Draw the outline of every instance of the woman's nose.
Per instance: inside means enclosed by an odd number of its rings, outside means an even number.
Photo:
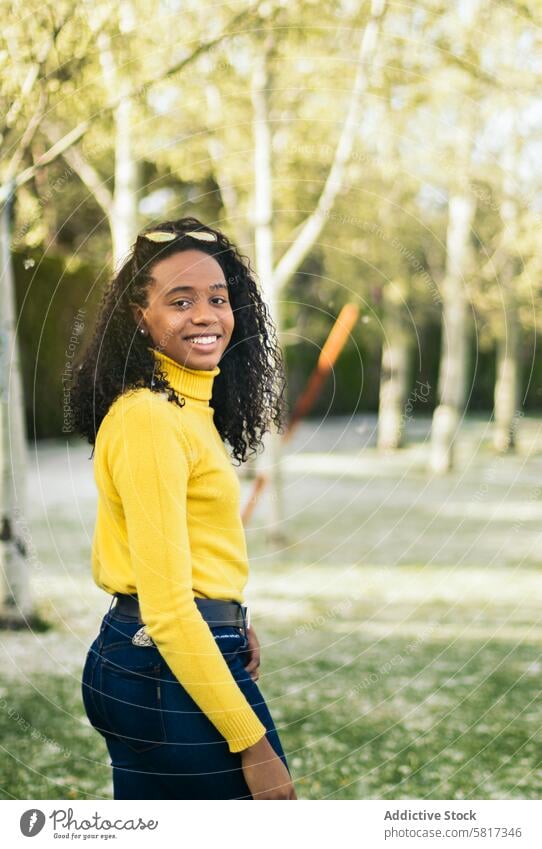
[[[196,301],[194,308],[192,311],[192,316],[193,320],[207,324],[211,324],[215,322],[216,318],[210,306],[206,301],[198,302]]]

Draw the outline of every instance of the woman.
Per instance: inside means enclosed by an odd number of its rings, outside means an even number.
[[[86,657],[82,683],[83,702],[91,725],[104,736],[111,759],[115,799],[296,799],[287,761],[268,707],[257,685],[260,650],[256,635],[248,620],[243,591],[248,577],[247,551],[239,508],[240,485],[224,441],[239,464],[258,447],[271,421],[281,430],[285,407],[283,361],[269,314],[246,262],[225,235],[190,217],[164,223],[138,236],[130,256],[103,297],[95,331],[76,373],[72,401],[77,429],[94,447],[94,473],[99,496],[92,552],[94,582],[114,597]]]

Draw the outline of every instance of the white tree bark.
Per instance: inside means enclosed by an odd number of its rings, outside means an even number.
[[[519,358],[521,331],[515,299],[512,292],[503,293],[503,331],[499,335],[497,342],[497,369],[494,400],[495,417],[494,436],[494,447],[498,452],[503,453],[514,450],[516,446],[520,395],[520,362]]]
[[[384,451],[393,451],[402,446],[405,418],[405,403],[407,398],[410,348],[410,337],[405,322],[404,309],[405,289],[398,283],[389,283],[384,286],[383,293],[383,339],[379,402],[377,447]]]
[[[127,97],[119,105],[115,111],[115,169],[114,208],[112,226],[113,248],[113,261],[115,269],[124,260],[135,240],[138,230],[138,205],[139,171],[133,150],[133,101]]]
[[[0,212],[0,255],[1,299],[2,305],[0,329],[0,419],[2,463],[1,492],[2,515],[0,532],[2,577],[0,621],[14,625],[25,625],[34,610],[30,584],[29,564],[26,554],[26,544],[21,532],[26,514],[26,479],[27,457],[26,434],[18,339],[15,332],[16,314],[14,281],[11,257],[10,212],[13,195],[9,194]]]
[[[517,271],[516,250],[516,242],[518,231],[518,211],[514,196],[514,187],[509,185],[511,177],[507,176],[504,181],[505,196],[501,208],[501,216],[505,233],[506,247],[506,257],[500,278],[502,298],[502,320],[497,336],[497,348],[496,379],[494,397],[494,448],[501,453],[512,451],[516,448],[518,419],[520,411],[520,388],[521,366],[520,362],[521,332],[517,301],[514,285]],[[515,164],[515,151],[511,151],[508,163],[504,163],[510,168],[508,174],[514,173],[512,169]]]
[[[430,470],[438,474],[447,472],[453,467],[455,440],[460,419],[465,407],[467,380],[469,315],[465,279],[469,272],[471,263],[470,237],[476,206],[474,197],[466,191],[450,196],[448,225],[446,272],[442,287],[443,295],[441,355],[438,388],[439,403],[434,412],[432,425],[430,463]]]
[[[131,86],[128,80],[119,73],[108,33],[100,33],[98,40],[100,58],[107,90],[120,94],[120,99],[114,110],[115,134],[115,169],[112,216],[110,220],[113,248],[113,266],[116,270],[128,253],[138,231],[138,203],[139,173],[133,150],[133,113],[134,105],[130,95]],[[132,6],[127,0],[120,5],[120,33],[128,33],[134,24]]]

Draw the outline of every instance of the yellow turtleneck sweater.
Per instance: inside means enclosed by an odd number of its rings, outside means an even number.
[[[267,731],[236,682],[208,626],[195,604],[194,596],[245,601],[243,591],[248,578],[247,548],[240,513],[240,483],[213,420],[214,409],[209,405],[214,379],[221,369],[195,370],[183,366],[164,354],[151,348],[172,387],[187,400],[183,408],[145,387],[125,392],[112,403],[98,430],[94,454],[94,474],[98,492],[97,516],[92,551],[92,571],[95,582],[108,593],[137,593],[144,624],[171,671],[226,740],[231,752],[238,752],[260,740]]]

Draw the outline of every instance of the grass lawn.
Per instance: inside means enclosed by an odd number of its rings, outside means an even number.
[[[429,479],[420,466],[420,443],[393,459],[379,461],[371,447],[354,452],[351,432],[341,450],[325,442],[325,428],[318,431],[319,443],[309,447],[310,430],[301,431],[286,461],[288,542],[271,552],[264,544],[265,502],[258,507],[248,532],[251,572],[247,595],[262,651],[260,686],[280,731],[300,799],[454,799],[539,798],[542,784],[542,725],[540,721],[542,666],[542,582],[539,562],[542,464],[537,421],[524,422],[529,444],[514,458],[495,458],[488,449],[482,422],[475,422],[464,443],[460,470],[442,479]],[[31,529],[40,560],[34,565],[32,584],[41,611],[52,627],[42,633],[0,633],[0,797],[7,799],[112,799],[111,769],[104,741],[88,724],[80,698],[80,671],[108,600],[89,578],[89,553],[95,506],[87,451],[49,444],[40,448],[32,490]],[[327,429],[334,440],[341,428],[333,421]],[[336,452],[336,466],[329,462],[329,452]]]
[[[512,583],[506,569],[493,573],[489,598],[484,598],[482,572],[451,576],[455,589],[464,588],[453,602],[445,570],[402,567],[396,577],[380,567],[352,567],[343,570],[343,590],[295,599],[295,591],[282,598],[278,586],[287,584],[290,565],[277,566],[264,601],[253,603],[254,625],[262,645],[261,689],[274,715],[301,798],[435,798],[539,798],[542,775],[540,705],[542,661],[542,628],[539,620],[541,581],[536,570],[517,570]],[[89,606],[82,593],[80,615],[74,607],[50,631],[40,634],[3,634],[3,649],[14,658],[0,688],[1,784],[2,798],[71,799],[112,797],[111,772],[105,743],[88,725],[80,699],[78,673],[91,620],[98,612],[96,595]],[[60,581],[49,584],[49,618],[54,620],[62,602]],[[324,566],[319,574],[323,586],[330,577]],[[281,608],[281,616],[273,618],[271,610]],[[266,576],[261,574],[253,584],[263,584]],[[358,596],[348,588],[359,586]]]

